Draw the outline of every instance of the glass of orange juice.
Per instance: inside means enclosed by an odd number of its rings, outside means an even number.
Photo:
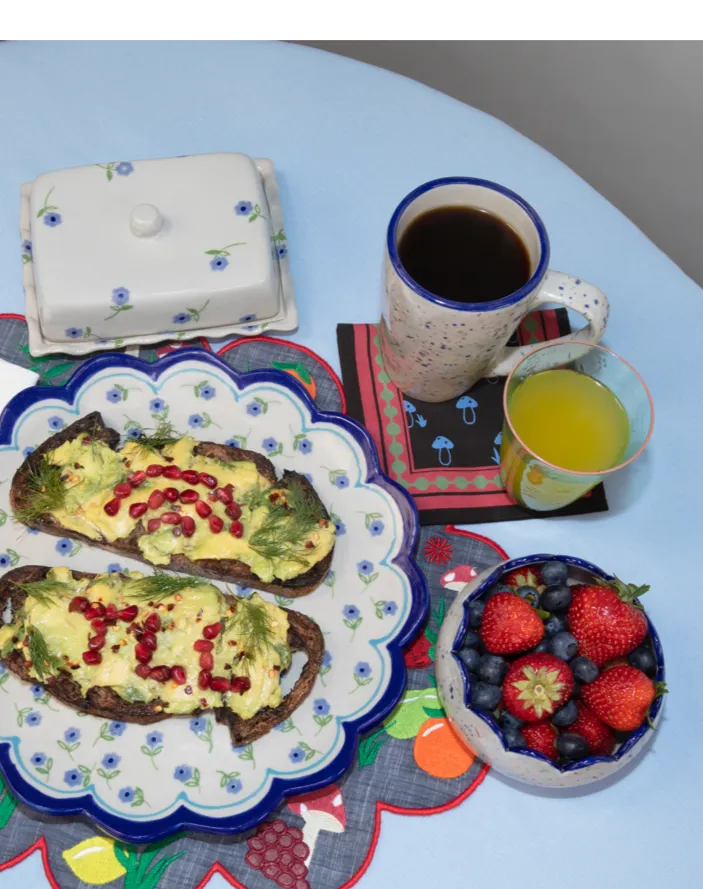
[[[528,353],[513,370],[507,380],[504,392],[504,422],[501,447],[501,473],[507,494],[531,511],[551,511],[571,504],[610,474],[631,462],[643,451],[652,433],[654,412],[651,396],[642,378],[629,363],[604,347],[577,341],[541,345]]]

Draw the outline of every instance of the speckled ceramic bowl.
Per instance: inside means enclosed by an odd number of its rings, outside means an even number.
[[[540,554],[509,560],[481,574],[458,593],[443,622],[437,643],[436,666],[439,693],[446,712],[455,727],[468,741],[470,745],[482,759],[503,775],[527,784],[555,788],[572,788],[601,780],[615,773],[642,753],[653,734],[653,729],[645,723],[630,736],[628,740],[617,747],[613,755],[588,757],[560,767],[538,752],[524,748],[508,749],[501,729],[492,715],[472,708],[469,703],[471,695],[470,676],[458,655],[468,627],[468,603],[479,597],[508,571],[553,560],[563,561],[570,566],[570,578],[578,582],[611,581],[613,576],[592,564],[574,557]],[[648,618],[649,630],[657,662],[656,681],[665,681],[664,657],[658,634]],[[661,717],[663,697],[658,697],[653,703],[650,713],[651,722],[656,727]]]

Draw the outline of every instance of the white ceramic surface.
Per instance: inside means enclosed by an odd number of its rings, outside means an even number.
[[[505,776],[526,784],[557,788],[568,788],[586,785],[603,779],[617,772],[643,752],[655,732],[649,727],[638,730],[639,736],[635,742],[621,745],[612,756],[598,756],[560,768],[536,751],[507,749],[501,731],[491,716],[474,710],[469,704],[470,689],[466,671],[456,653],[461,646],[461,640],[468,626],[466,618],[466,604],[481,595],[507,571],[545,558],[524,557],[506,561],[482,573],[458,592],[443,621],[437,641],[436,670],[439,694],[446,712],[453,725],[468,741],[479,757]],[[662,707],[659,698],[652,707],[652,721],[655,729],[661,719]],[[596,574],[583,573],[582,582],[597,577],[611,579],[603,571]],[[571,572],[583,570],[583,561],[565,559],[572,563]],[[663,669],[663,657],[659,651],[658,656]]]
[[[381,332],[385,368],[400,389],[409,396],[429,402],[440,402],[459,396],[482,377],[506,375],[531,346],[507,348],[506,344],[525,315],[546,303],[556,303],[582,313],[589,325],[577,334],[579,339],[595,343],[599,341],[606,327],[609,309],[608,300],[598,288],[578,278],[548,269],[549,242],[544,225],[533,209],[518,195],[490,181],[454,177],[425,183],[407,196],[396,209],[388,228],[385,258],[385,288]],[[527,248],[531,265],[531,278],[521,289],[499,300],[481,303],[461,303],[437,297],[418,285],[402,267],[396,248],[406,227],[419,215],[439,206],[469,205],[487,211],[502,219],[518,233]],[[467,266],[466,275],[470,279],[472,269]]]
[[[79,355],[115,347],[149,344],[171,338],[187,340],[197,336],[223,337],[296,329],[298,321],[288,263],[288,249],[275,173],[271,161],[230,153],[94,165],[49,173],[22,187],[20,224],[26,309],[32,355],[60,353]]]
[[[68,403],[44,388],[47,399],[23,410],[14,422],[11,443],[0,446],[0,571],[27,564],[64,565],[86,571],[151,570],[149,566],[71,541],[31,532],[12,520],[8,497],[11,478],[27,452],[51,434],[91,410],[101,410],[106,423],[130,438],[167,417],[177,430],[205,440],[222,441],[266,453],[280,471],[291,468],[309,476],[338,528],[332,571],[314,594],[294,600],[276,597],[276,602],[313,616],[325,635],[326,653],[318,680],[306,702],[284,724],[249,747],[232,749],[228,731],[207,714],[194,719],[170,719],[150,726],[128,725],[83,715],[47,697],[41,688],[21,682],[0,665],[0,741],[11,744],[9,756],[30,788],[41,792],[47,808],[56,800],[76,799],[87,792],[92,796],[98,817],[127,819],[145,824],[172,816],[179,806],[210,823],[251,812],[267,795],[275,777],[312,786],[326,774],[333,780],[354,754],[354,733],[349,726],[391,697],[382,717],[402,693],[406,675],[399,651],[391,658],[391,646],[422,620],[426,606],[418,571],[412,567],[413,581],[406,571],[408,540],[415,526],[412,510],[403,494],[373,481],[377,468],[358,438],[348,430],[349,421],[315,419],[292,385],[260,381],[285,376],[274,372],[258,372],[255,382],[238,389],[229,370],[214,359],[186,358],[165,359],[167,369],[158,377],[127,367],[107,366],[88,377]],[[304,656],[296,654],[283,688],[290,687],[301,668]],[[252,590],[232,588],[239,595],[249,595]]]

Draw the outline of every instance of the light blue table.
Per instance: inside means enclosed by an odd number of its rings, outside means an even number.
[[[700,543],[701,522],[693,504],[703,496],[703,478],[697,436],[703,434],[700,391],[701,365],[695,359],[702,292],[630,222],[568,168],[499,121],[401,77],[325,53],[286,44],[228,43],[7,43],[0,46],[0,309],[23,311],[17,228],[20,184],[47,170],[121,158],[142,158],[227,150],[273,158],[279,173],[301,320],[296,340],[320,352],[336,368],[335,324],[379,318],[383,232],[396,203],[415,185],[435,177],[461,173],[496,180],[522,194],[543,215],[552,241],[552,266],[595,282],[611,297],[612,313],[605,343],[633,362],[649,383],[657,409],[657,426],[649,450],[632,469],[609,484],[611,511],[606,515],[479,526],[514,555],[547,550],[580,555],[630,580],[652,584],[647,604],[665,645],[670,689],[660,733],[650,752],[625,780],[586,796],[551,798],[513,788],[493,774],[463,807],[430,819],[383,815],[382,839],[362,886],[472,886],[490,889],[542,887],[547,880],[578,889],[699,885],[700,832],[703,821],[703,769],[695,747],[703,738],[703,711],[699,689],[703,599],[693,557]],[[37,855],[0,877],[0,889],[47,886]],[[209,886],[220,889],[226,884],[218,876]]]

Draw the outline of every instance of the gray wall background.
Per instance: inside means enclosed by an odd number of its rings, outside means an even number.
[[[703,286],[703,246],[700,241],[703,212],[703,42],[630,42],[384,41],[297,41],[304,44],[377,65],[422,82],[497,117],[547,149],[584,178],[631,219],[690,276]]]

